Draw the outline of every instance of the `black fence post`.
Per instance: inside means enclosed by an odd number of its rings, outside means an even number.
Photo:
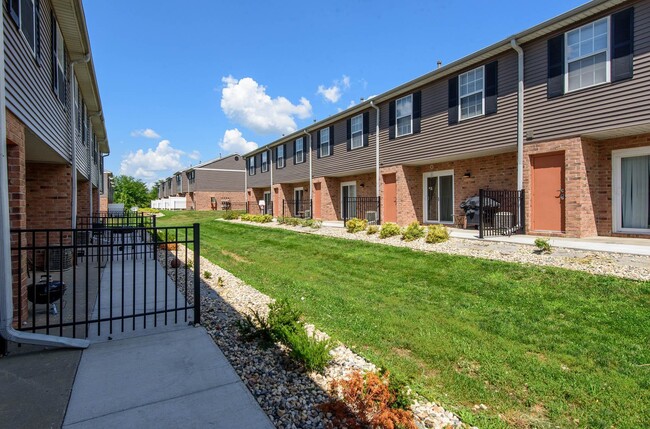
[[[313,201],[314,200],[310,199],[310,209],[309,213],[310,213],[309,219],[313,219]]]
[[[484,206],[483,202],[484,198],[484,190],[480,188],[479,193],[479,238],[482,239],[484,238],[483,232],[484,234],[484,212],[483,210]]]
[[[193,223],[193,247],[194,263],[193,261],[194,269],[194,324],[200,324],[200,223]]]
[[[284,219],[285,215],[285,201],[283,198],[282,203],[282,216]]]
[[[381,225],[381,197],[377,197],[377,225]]]
[[[6,356],[8,347],[7,340],[2,337],[0,337],[0,356]]]
[[[524,234],[526,233],[525,211],[525,192],[523,189],[519,191],[520,217],[521,231],[521,233]]]

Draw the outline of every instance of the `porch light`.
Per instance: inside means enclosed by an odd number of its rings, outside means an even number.
[[[470,178],[471,176],[471,172],[468,170],[467,170],[464,175],[465,178]]]

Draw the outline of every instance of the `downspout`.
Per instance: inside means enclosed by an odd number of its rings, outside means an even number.
[[[89,206],[90,210],[89,211],[91,219],[93,215],[93,185],[92,180],[93,172],[93,168],[92,151],[94,150],[89,141],[88,148],[88,153],[89,175],[89,186],[90,190],[89,191],[90,201]],[[101,110],[89,116],[89,122],[91,126],[90,119],[97,116],[101,116],[102,112]],[[96,136],[93,139],[93,147],[96,142]]]
[[[511,39],[511,47],[518,53],[518,87],[517,122],[517,190],[523,190],[523,157],[524,135],[524,53],[521,47],[517,43],[515,39]]]
[[[269,148],[268,159],[269,168],[270,172],[270,204],[273,205],[274,198],[273,197],[274,193],[273,188],[273,153],[272,148]],[[277,207],[273,207],[272,210],[272,214],[277,211]]]
[[[249,173],[248,160],[248,158],[244,158],[245,166],[245,171],[244,169],[245,174],[244,189],[244,199],[246,212],[248,213],[248,198],[247,187],[248,189],[247,181]],[[188,183],[188,189],[189,187],[189,181]]]
[[[72,95],[70,113],[71,111],[70,120],[71,127],[72,153],[72,170],[71,179],[72,183],[71,214],[71,228],[76,230],[77,206],[77,182],[76,139],[76,122],[75,124],[76,114],[74,104],[74,97],[78,97],[78,90],[77,93]],[[70,88],[73,88],[74,74],[74,65],[81,63],[86,63],[90,61],[90,54],[86,54],[84,57],[70,62],[69,70],[70,80]]]
[[[5,75],[5,66],[4,31],[1,31],[4,27],[4,14],[0,13],[0,335],[5,339],[12,342],[53,347],[63,347],[86,348],[90,345],[88,340],[58,337],[41,334],[21,332],[13,328],[13,298],[11,249],[10,244],[11,240],[9,206],[7,152],[6,138]]]
[[[311,134],[304,130],[303,129],[303,133],[308,136],[307,137],[306,139],[309,143],[309,189],[310,205],[313,204],[312,196],[313,184],[312,160]],[[313,213],[310,213],[310,215],[313,219]]]
[[[370,104],[376,111],[376,128],[375,132],[376,142],[376,197],[380,197],[380,151],[379,136],[380,114],[380,108],[374,104],[375,103],[371,99]]]

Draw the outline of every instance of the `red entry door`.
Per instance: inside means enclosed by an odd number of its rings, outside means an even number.
[[[384,186],[384,217],[383,222],[397,222],[397,205],[396,182],[396,174],[388,174],[383,176]]]
[[[531,160],[532,168],[532,228],[536,231],[565,232],[565,162],[564,153],[556,153],[533,156]]]

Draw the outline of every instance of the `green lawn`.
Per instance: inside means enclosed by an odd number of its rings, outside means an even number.
[[[536,267],[440,254],[430,254],[386,246],[215,221],[216,213],[178,212],[157,220],[160,226],[201,222],[201,254],[273,298],[288,297],[304,312],[308,320],[370,360],[388,368],[394,374],[408,379],[416,391],[460,414],[466,422],[482,427],[543,427],[638,428],[650,425],[650,284],[566,270]],[[487,404],[487,411],[472,411],[474,404]]]

